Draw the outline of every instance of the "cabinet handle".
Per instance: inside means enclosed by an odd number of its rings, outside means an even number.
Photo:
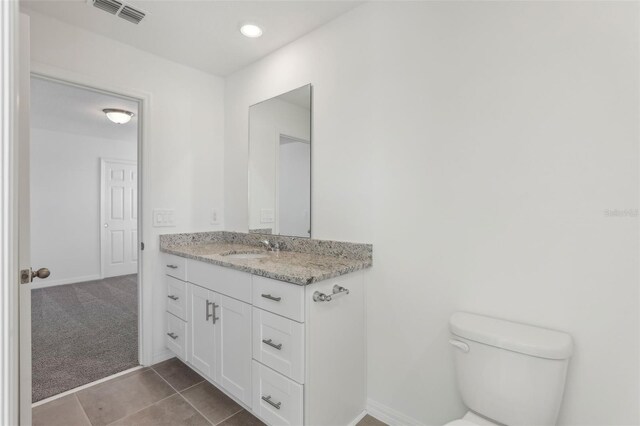
[[[178,296],[172,295],[168,295],[167,297],[175,301],[176,301],[180,298]]]
[[[277,297],[273,296],[270,294],[262,294],[261,296],[264,298],[270,299],[271,300],[279,302],[283,299],[281,297]]]
[[[165,265],[169,268],[173,269],[177,269],[178,267],[177,265],[167,264],[169,265]]]
[[[172,332],[166,334],[168,335],[168,336],[174,340],[178,338],[178,336]]]
[[[282,344],[277,344],[273,343],[272,339],[263,339],[262,342],[278,350],[281,350],[282,348]]]
[[[214,303],[210,302],[207,298],[206,303],[206,314],[205,321],[208,321],[213,315],[209,313],[209,306],[213,304]]]
[[[280,410],[281,406],[281,402],[273,402],[271,399],[271,395],[267,395],[269,396],[263,396],[260,398],[275,408],[279,410]]]
[[[219,305],[218,305],[213,302],[210,302],[207,298],[206,303],[206,316],[205,321],[208,321],[210,317],[211,319],[212,317],[212,322],[214,325],[219,318],[214,315],[216,315],[215,311],[218,306],[219,308]],[[209,306],[212,306],[212,313],[209,313]]]

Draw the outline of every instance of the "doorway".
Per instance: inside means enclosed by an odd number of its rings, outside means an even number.
[[[31,301],[32,341],[32,401],[36,403],[139,365],[139,221],[139,105],[138,100],[86,87],[33,75],[31,79],[30,148],[30,196],[31,258],[33,263],[47,267],[51,274],[47,279],[32,283]],[[133,114],[127,123],[114,123],[104,113],[103,109],[116,109]]]
[[[277,232],[282,235],[302,237],[311,237],[311,221],[309,208],[311,183],[310,178],[310,164],[311,158],[310,141],[286,135],[280,133],[278,143],[276,180]]]

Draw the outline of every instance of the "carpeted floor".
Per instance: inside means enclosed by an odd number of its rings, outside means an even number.
[[[32,290],[32,328],[33,386],[32,397],[34,402],[138,365],[138,315],[137,274]]]

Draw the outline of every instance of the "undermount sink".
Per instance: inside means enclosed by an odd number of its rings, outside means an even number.
[[[233,259],[259,259],[267,257],[268,255],[264,253],[232,253],[234,254],[230,254],[222,255],[226,258]]]

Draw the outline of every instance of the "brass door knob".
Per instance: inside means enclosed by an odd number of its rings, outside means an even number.
[[[32,279],[38,277],[36,278],[44,279],[50,276],[50,272],[48,268],[41,268],[36,271],[32,271]]]

